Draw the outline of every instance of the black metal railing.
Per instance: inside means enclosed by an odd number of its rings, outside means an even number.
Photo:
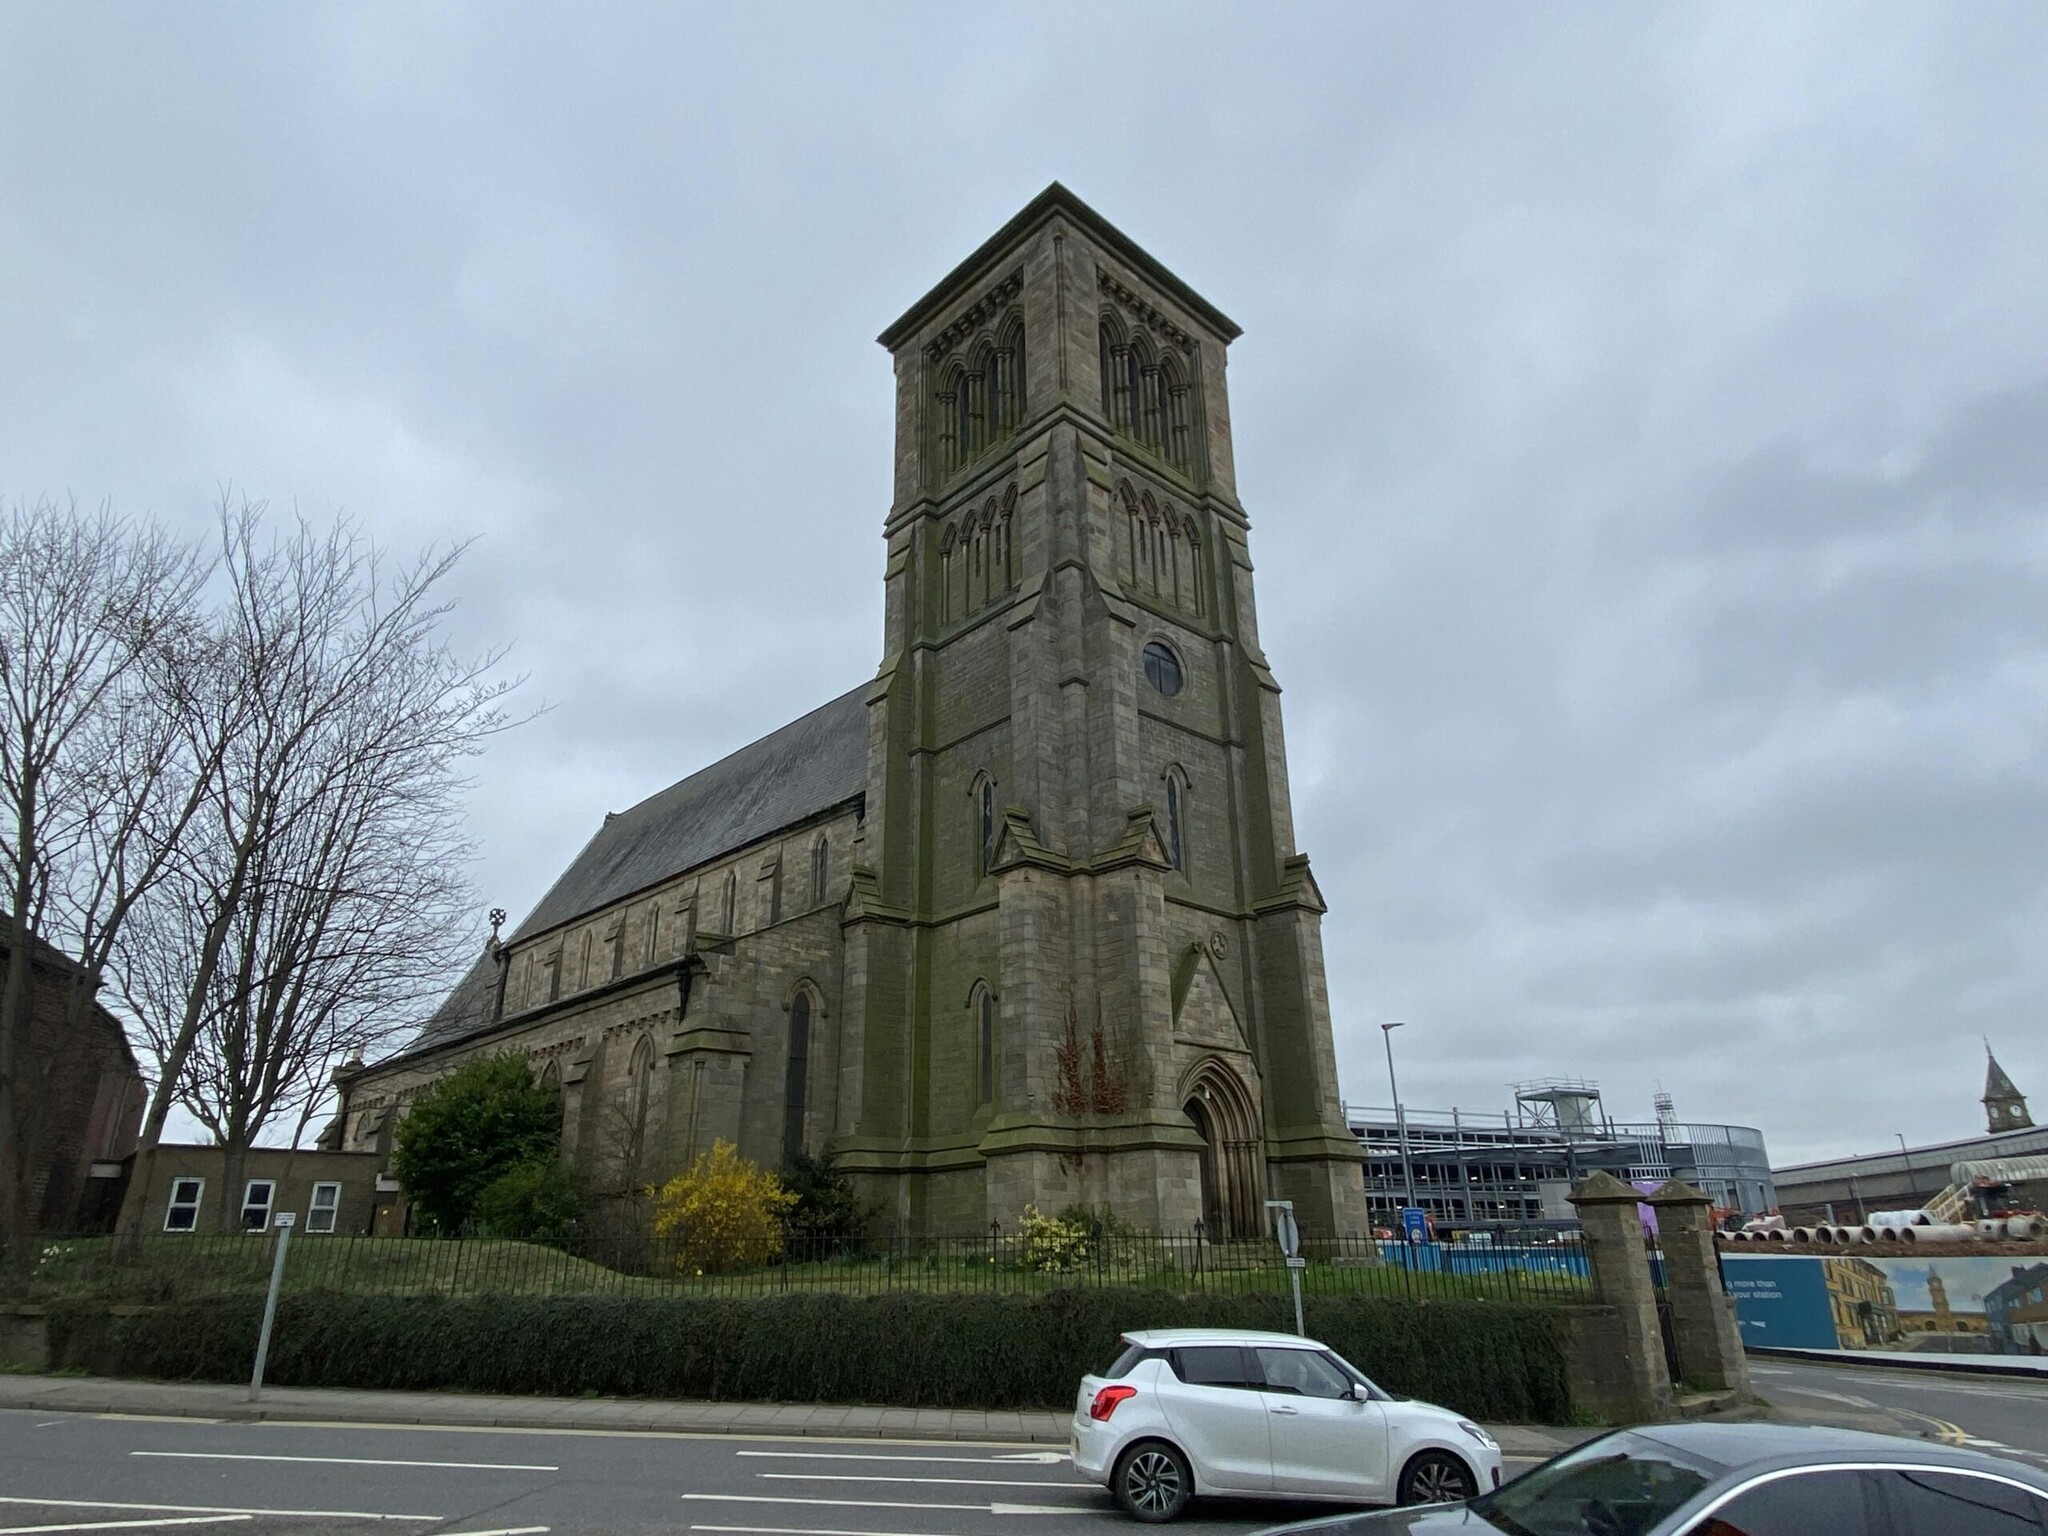
[[[785,1236],[772,1256],[720,1250],[685,1237],[585,1236],[553,1245],[488,1238],[380,1237],[295,1233],[287,1249],[284,1288],[366,1294],[765,1295],[804,1290],[862,1295],[897,1291],[1028,1292],[1063,1286],[1140,1286],[1219,1293],[1285,1293],[1290,1269],[1271,1238],[1217,1240],[1200,1231],[1172,1234],[1095,1231],[1054,1235],[992,1227],[981,1234],[940,1238],[894,1235]],[[1305,1294],[1544,1301],[1590,1300],[1585,1251],[1577,1234],[1540,1230],[1490,1233],[1488,1241],[1409,1244],[1363,1237],[1303,1239],[1300,1271]],[[37,1237],[25,1255],[0,1254],[0,1294],[20,1303],[78,1297],[143,1304],[264,1290],[270,1277],[276,1233]]]

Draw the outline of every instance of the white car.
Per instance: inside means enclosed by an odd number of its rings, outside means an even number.
[[[1174,1519],[1193,1496],[1216,1494],[1314,1499],[1347,1503],[1418,1504],[1465,1499],[1501,1484],[1501,1450],[1483,1428],[1441,1407],[1392,1397],[1323,1344],[1287,1334],[1178,1328],[1124,1334],[1122,1352],[1104,1373],[1082,1379],[1070,1438],[1073,1464],[1080,1473],[1107,1486],[1125,1512],[1147,1523]]]

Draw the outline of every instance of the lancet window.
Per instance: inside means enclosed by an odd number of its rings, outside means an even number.
[[[1025,400],[1025,352],[1022,316],[1014,311],[965,347],[959,357],[943,366],[938,378],[937,405],[939,459],[943,472],[952,473],[1011,436],[1023,420]]]
[[[1184,471],[1192,464],[1190,384],[1184,365],[1171,348],[1157,344],[1142,327],[1128,327],[1118,315],[1106,312],[1099,325],[1099,361],[1103,412],[1113,429]]]
[[[1208,596],[1199,526],[1193,516],[1182,512],[1169,500],[1134,488],[1129,481],[1118,482],[1113,508],[1123,524],[1118,558],[1126,590],[1201,617],[1207,612]]]
[[[1185,775],[1177,765],[1169,768],[1164,775],[1165,817],[1161,841],[1173,869],[1185,871],[1187,867],[1187,783]]]
[[[1013,536],[1016,491],[1013,485],[999,497],[991,495],[980,507],[971,507],[943,527],[939,537],[940,618],[946,624],[972,616],[1015,589],[1018,575]]]
[[[807,1106],[808,1065],[813,1003],[808,984],[798,986],[789,1003],[789,1040],[785,1085],[784,1162],[789,1165],[804,1148],[804,1124]]]
[[[993,1103],[996,1077],[996,1008],[993,993],[985,981],[978,981],[970,994],[970,1013],[975,1030],[975,1047],[977,1071],[977,1103],[985,1105]]]
[[[995,804],[995,785],[993,779],[985,773],[977,776],[974,786],[973,799],[977,845],[977,869],[980,874],[986,875],[992,866],[998,829]]]

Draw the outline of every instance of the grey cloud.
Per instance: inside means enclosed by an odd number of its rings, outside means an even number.
[[[1384,1095],[1375,1021],[1405,1017],[1403,1082],[1420,1102],[1500,1103],[1509,1077],[1556,1070],[1604,1077],[1618,1111],[1641,1114],[1660,1080],[1692,1115],[1759,1122],[1785,1154],[1863,1144],[1879,1124],[1932,1138],[1971,1124],[1985,1030],[2022,1084],[2048,1097],[2042,780],[2048,761],[2042,495],[2048,487],[2048,103],[2035,78],[2048,27],[2037,7],[1980,5],[1961,18],[1870,6],[1757,15],[1597,5],[1460,18],[1379,5],[1164,12],[1079,6],[718,9],[311,6],[284,9],[16,6],[0,11],[0,488],[77,490],[198,526],[220,481],[315,512],[349,507],[397,547],[474,535],[458,621],[466,643],[510,641],[549,713],[482,761],[473,812],[486,902],[528,906],[603,817],[854,684],[877,660],[892,383],[873,334],[1050,178],[1063,178],[1247,327],[1230,371],[1266,643],[1286,692],[1299,830],[1332,908],[1324,933],[1346,1093]]]

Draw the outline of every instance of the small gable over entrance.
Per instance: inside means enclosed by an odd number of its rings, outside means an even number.
[[[1174,1039],[1178,1042],[1249,1054],[1250,1046],[1208,947],[1197,943],[1188,945],[1176,967],[1173,982]]]

